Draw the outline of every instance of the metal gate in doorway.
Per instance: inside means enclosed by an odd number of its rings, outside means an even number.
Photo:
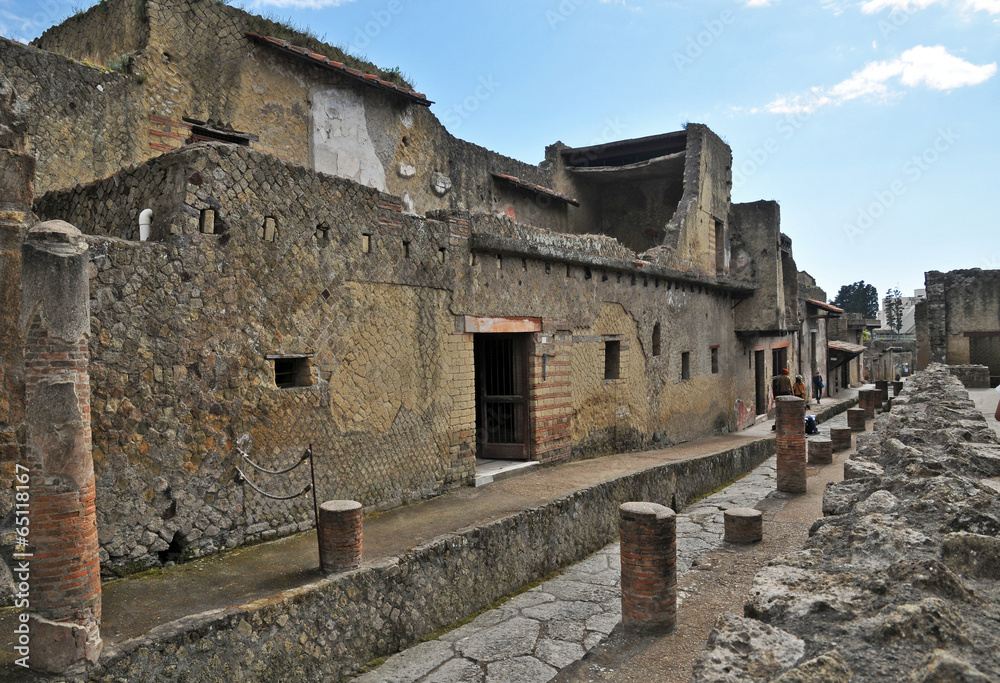
[[[529,334],[512,333],[508,334],[476,334],[474,340],[477,432],[479,457],[502,459],[527,459],[529,455],[528,444],[528,409],[527,346]]]

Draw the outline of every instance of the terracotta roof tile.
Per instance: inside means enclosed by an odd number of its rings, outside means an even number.
[[[505,174],[497,173],[491,173],[492,177],[505,181],[523,189],[555,199],[575,206],[579,206],[579,202],[575,199],[557,192],[553,190],[536,184],[521,180],[517,177]]]
[[[342,62],[334,61],[323,55],[304,47],[293,45],[287,41],[270,36],[265,36],[249,31],[245,35],[251,40],[277,49],[287,54],[291,54],[317,66],[331,70],[356,79],[371,86],[394,92],[418,104],[429,107],[433,102],[427,99],[425,95],[382,79],[377,74],[370,74],[348,67]]]

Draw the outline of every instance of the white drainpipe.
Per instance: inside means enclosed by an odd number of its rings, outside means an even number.
[[[152,209],[144,209],[139,216],[139,241],[146,241],[149,239],[151,222],[153,213]]]

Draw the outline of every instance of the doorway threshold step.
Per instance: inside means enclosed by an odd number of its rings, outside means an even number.
[[[537,461],[519,461],[488,459],[476,459],[476,472],[474,486],[478,487],[510,477],[525,474],[538,465]]]

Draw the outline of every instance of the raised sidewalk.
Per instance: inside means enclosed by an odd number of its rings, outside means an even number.
[[[462,553],[480,537],[515,535],[515,527],[556,523],[571,524],[575,517],[585,518],[596,494],[602,504],[625,491],[638,494],[650,486],[638,476],[654,470],[654,479],[674,478],[663,483],[683,506],[745,472],[732,470],[741,459],[719,460],[719,455],[754,450],[762,442],[774,442],[769,422],[739,433],[707,438],[655,451],[619,454],[543,468],[480,488],[463,488],[406,507],[364,518],[364,566],[357,572],[359,585],[347,585],[333,602],[370,601],[384,597],[372,586],[393,573],[415,571],[414,555],[431,564],[447,563],[452,556],[458,566],[469,561]],[[101,662],[116,670],[124,658],[139,666],[135,654],[157,648],[156,643],[181,638],[186,633],[201,633],[202,648],[211,640],[203,634],[235,626],[252,642],[255,629],[273,629],[288,622],[288,605],[312,602],[315,590],[342,590],[319,572],[315,532],[307,533],[111,583],[104,586],[102,635],[107,653]],[[462,612],[459,604],[441,613],[432,602],[462,599],[449,594],[454,578],[476,582],[476,577],[446,574],[456,570],[446,567],[434,581],[416,585],[416,592],[428,600],[417,615],[395,614],[387,601],[383,610],[385,622],[415,622],[397,637],[414,642],[422,635],[420,624],[440,628],[439,619]],[[349,614],[333,623],[311,624],[302,634],[305,655],[315,640],[313,657],[335,657],[352,631]],[[524,540],[526,554],[547,555],[551,539],[555,557],[537,566],[564,566],[588,554],[583,546],[606,542],[598,537],[555,549],[562,540],[550,528]],[[12,680],[32,680],[12,664],[11,636],[17,613],[10,609],[0,614],[3,665],[0,675]],[[825,402],[816,413],[820,421],[847,409],[856,399],[856,390],[848,390]],[[719,482],[705,491],[688,482],[701,458]],[[547,573],[533,566],[517,567],[507,582],[514,589]],[[504,555],[508,550],[487,543],[483,551]],[[320,613],[329,612],[329,594],[324,605],[311,605]],[[359,644],[385,651],[392,643]],[[331,648],[321,632],[326,628],[337,645]],[[262,656],[276,644],[262,641]],[[469,604],[468,614],[485,605]],[[191,680],[201,680],[193,669]],[[376,573],[366,578],[365,569]]]

